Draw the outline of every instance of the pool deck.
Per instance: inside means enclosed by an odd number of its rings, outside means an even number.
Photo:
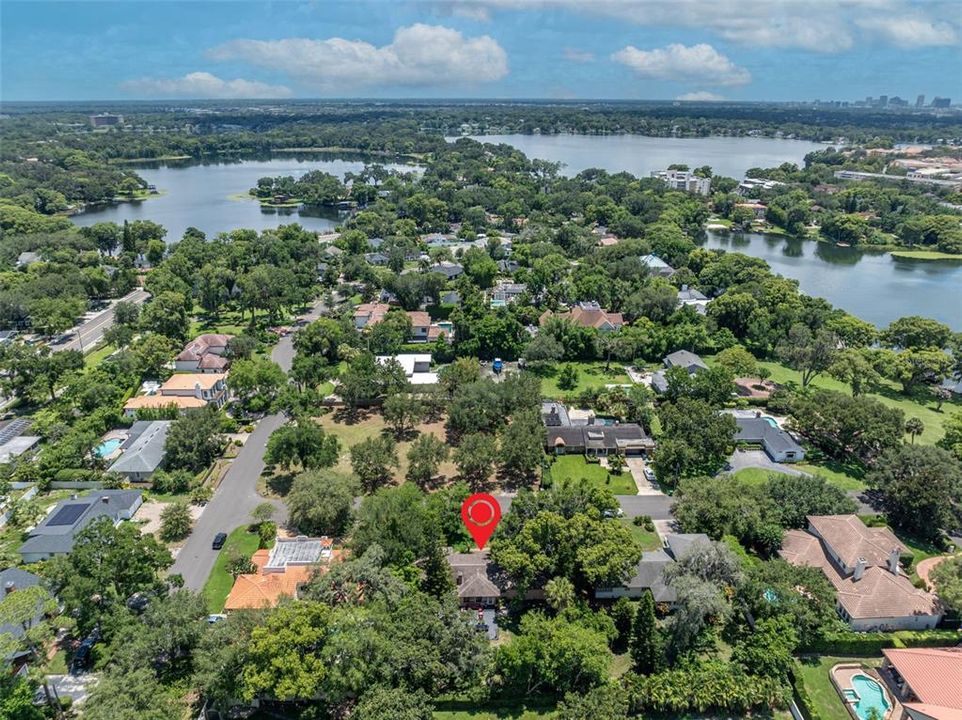
[[[830,677],[839,695],[840,699],[854,720],[863,720],[857,714],[851,704],[847,701],[844,691],[853,688],[852,679],[857,675],[865,675],[876,681],[882,689],[886,700],[890,703],[890,708],[882,720],[898,720],[903,717],[903,707],[893,693],[890,687],[876,669],[867,667],[856,663],[844,663],[833,666],[830,672]]]
[[[95,449],[107,442],[114,440],[119,441],[117,447],[111,452],[105,455],[100,455],[97,452],[97,457],[104,461],[108,461],[116,459],[121,453],[120,446],[125,442],[129,435],[127,431],[123,429],[113,429],[104,434],[100,439]]]

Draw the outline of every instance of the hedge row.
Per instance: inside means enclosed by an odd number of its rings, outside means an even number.
[[[962,642],[962,633],[956,630],[926,630],[922,631],[898,631],[890,633],[864,633],[848,632],[836,633],[810,643],[802,652],[835,655],[877,656],[881,654],[882,649],[889,648],[952,646]]]
[[[822,720],[821,716],[809,694],[807,689],[797,667],[793,665],[790,672],[791,680],[794,690],[794,696],[796,703],[804,716],[808,720]]]

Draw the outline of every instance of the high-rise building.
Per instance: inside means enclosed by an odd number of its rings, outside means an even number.
[[[878,105],[880,107],[886,107],[888,104],[888,96],[886,95],[881,95],[879,96]]]
[[[924,106],[925,96],[924,94],[920,94],[917,96],[916,103],[916,108],[921,108]]]
[[[951,98],[944,98],[936,96],[932,101],[931,107],[936,108],[949,108],[951,104]]]
[[[93,127],[117,126],[123,123],[123,115],[104,113],[99,114],[89,116],[89,121]]]

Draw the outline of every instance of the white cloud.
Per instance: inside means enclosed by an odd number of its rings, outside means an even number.
[[[211,49],[208,54],[214,60],[240,60],[254,65],[288,73],[315,86],[341,90],[349,95],[352,86],[422,86],[490,82],[504,77],[508,71],[507,55],[501,46],[488,35],[467,39],[458,31],[441,26],[416,24],[398,29],[391,43],[380,48],[363,41],[335,37],[326,39],[292,38],[270,41],[239,39]]]
[[[703,102],[712,102],[726,100],[723,96],[707,91],[696,91],[685,93],[676,97],[675,100],[680,101]]]
[[[595,58],[593,53],[569,47],[565,47],[563,52],[564,58],[570,61],[583,63],[592,62]]]
[[[901,46],[944,45],[954,41],[959,23],[957,0],[914,3],[908,0],[724,0],[556,0],[460,0],[462,5],[485,6],[491,9],[526,10],[559,9],[617,18],[640,26],[688,28],[708,31],[726,40],[748,46],[797,48],[820,53],[833,53],[852,48],[858,28],[875,33],[884,40]]]
[[[908,48],[912,47],[950,45],[956,43],[958,35],[952,26],[944,22],[934,22],[925,18],[913,17],[898,17],[886,16],[861,19],[857,21],[860,27],[876,33],[883,38],[898,46]]]
[[[746,69],[736,65],[728,58],[706,43],[689,46],[675,43],[662,48],[650,50],[641,50],[633,46],[628,46],[612,55],[612,59],[629,67],[639,76],[683,82],[694,82],[726,86],[743,85],[751,82],[751,73]]]
[[[165,98],[182,97],[221,99],[259,99],[284,98],[292,95],[291,89],[282,85],[273,85],[256,81],[243,79],[225,80],[207,72],[193,72],[177,78],[143,78],[127,81],[121,84],[121,90],[140,95]]]

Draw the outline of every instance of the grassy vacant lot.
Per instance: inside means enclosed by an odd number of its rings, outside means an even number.
[[[882,657],[854,657],[817,656],[809,658],[803,658],[800,662],[800,675],[803,683],[820,715],[823,720],[852,720],[829,676],[829,672],[834,665],[841,663],[860,663],[873,667],[881,665]]]
[[[339,461],[335,469],[345,472],[351,472],[350,457],[350,448],[367,439],[389,431],[382,416],[378,412],[362,413],[355,420],[348,420],[338,412],[324,414],[316,420],[325,431],[339,438],[341,445]],[[416,438],[412,437],[397,443],[399,466],[395,473],[397,481],[403,481],[408,466],[407,453],[411,443]],[[425,423],[417,426],[418,433],[430,433],[443,440],[446,435],[443,422]],[[439,474],[448,479],[453,478],[458,473],[450,459],[439,466]]]
[[[630,380],[620,365],[612,364],[610,370],[606,374],[604,362],[573,362],[571,363],[559,363],[547,370],[537,372],[541,378],[541,390],[544,398],[560,398],[578,395],[586,389],[603,387],[609,384],[630,384]],[[577,386],[570,390],[561,389],[557,383],[557,377],[561,367],[567,364],[575,366],[579,373]]]
[[[233,585],[233,578],[226,568],[227,561],[233,552],[249,557],[259,548],[259,536],[249,531],[246,525],[236,529],[229,535],[224,547],[220,550],[213,569],[203,589],[203,593],[207,602],[209,613],[221,613],[227,597]]]
[[[643,527],[634,525],[631,519],[625,518],[621,518],[619,521],[628,528],[635,540],[644,551],[656,550],[662,547],[661,539],[656,532],[645,530]]]
[[[962,410],[962,401],[955,399],[944,404],[940,412],[935,410],[936,404],[933,399],[921,401],[901,395],[898,384],[887,382],[880,393],[873,393],[868,395],[885,405],[902,410],[906,419],[917,417],[923,422],[925,429],[917,441],[923,444],[934,444],[944,436],[943,422],[955,411]],[[759,365],[769,370],[771,380],[782,385],[801,387],[801,374],[776,362],[759,362]],[[812,386],[850,394],[851,390],[848,385],[825,375],[820,375],[811,382]]]
[[[789,467],[813,475],[817,474],[823,476],[832,484],[846,491],[861,490],[866,487],[865,483],[859,478],[833,463],[795,463]],[[738,479],[753,485],[760,485],[765,483],[771,474],[782,474],[765,468],[745,468],[734,473]]]
[[[551,477],[555,483],[567,479],[587,478],[592,484],[609,488],[615,495],[633,495],[637,493],[637,488],[631,475],[626,468],[620,475],[611,473],[597,463],[589,463],[583,455],[571,455],[556,456],[551,466]]]

